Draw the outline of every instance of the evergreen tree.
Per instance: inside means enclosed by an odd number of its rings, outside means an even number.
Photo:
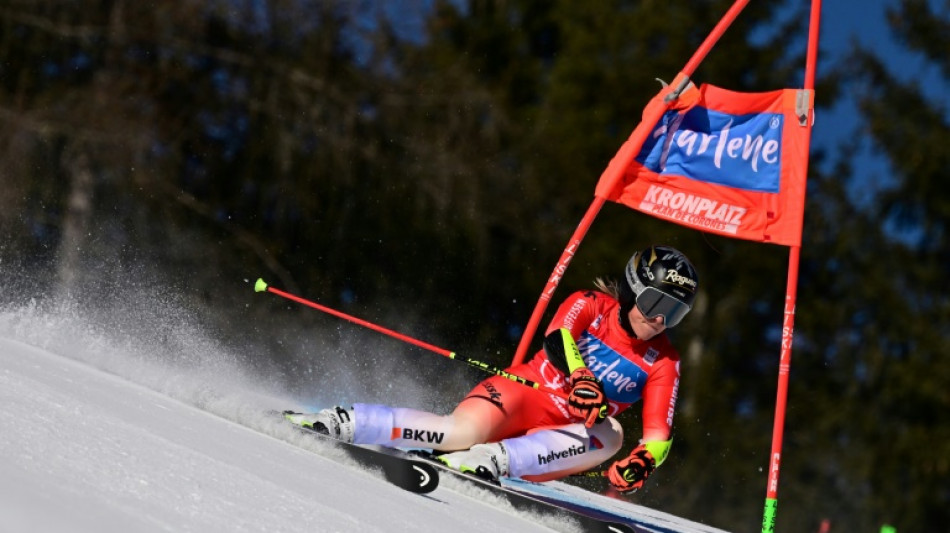
[[[194,1],[145,4],[126,0],[12,2],[0,12],[0,120],[0,161],[5,171],[0,197],[0,261],[21,263],[39,287],[94,292],[137,269],[162,269],[222,336],[238,343],[277,320],[287,321],[286,335],[275,333],[269,356],[292,367],[305,356],[324,364],[336,359],[358,374],[381,359],[361,346],[327,351],[316,338],[323,317],[252,297],[243,279],[262,272],[285,287],[366,318],[504,365],[512,352],[544,281],[590,202],[600,173],[637,123],[647,100],[682,67],[732,2],[444,1],[418,8],[425,32],[406,36],[386,14],[345,0]],[[873,53],[858,49],[843,69],[826,77],[818,91],[819,107],[833,104],[839,79],[859,93],[866,134],[893,170],[877,196],[857,199],[854,146],[841,146],[833,159],[813,145],[779,510],[779,530],[809,531],[824,518],[855,530],[872,530],[885,520],[903,530],[930,531],[947,521],[947,363],[950,305],[938,288],[948,260],[947,112],[925,87],[898,79]],[[671,333],[684,358],[673,454],[635,501],[730,530],[758,528],[765,493],[788,253],[779,247],[709,236],[647,217],[622,206],[608,204],[592,226],[554,300],[600,276],[618,277],[632,252],[651,243],[671,244],[687,253],[699,268],[703,288],[692,315]],[[800,85],[807,18],[766,2],[752,2],[702,64],[693,79],[736,90],[759,91]],[[890,15],[897,36],[947,80],[948,18],[927,1],[903,0]],[[636,409],[631,409],[628,446],[638,437]],[[445,399],[460,397],[466,385],[446,386]]]
[[[836,169],[813,182],[806,231],[815,241],[802,275],[802,304],[812,308],[803,321],[805,343],[798,356],[823,363],[819,369],[797,379],[817,409],[795,417],[806,431],[796,431],[794,439],[825,447],[822,454],[791,470],[797,474],[791,490],[807,499],[806,481],[826,488],[826,500],[815,497],[815,507],[836,526],[870,531],[887,522],[899,530],[941,531],[948,518],[949,492],[947,487],[950,426],[940,414],[950,410],[950,365],[944,355],[950,347],[950,301],[940,287],[948,259],[947,222],[950,218],[950,193],[942,184],[948,179],[948,156],[943,144],[950,131],[946,106],[933,95],[945,94],[950,75],[950,64],[945,52],[950,44],[950,13],[933,11],[933,3],[905,0],[889,11],[889,22],[898,41],[930,64],[928,85],[901,79],[894,66],[859,46],[844,65],[840,74],[856,92],[863,119],[856,139],[870,139],[875,156],[885,160],[876,176],[866,174],[868,166],[847,163],[862,155],[857,146],[845,146]]]

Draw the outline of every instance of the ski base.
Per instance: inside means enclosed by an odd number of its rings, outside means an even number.
[[[343,442],[287,420],[284,415],[292,412],[276,412],[272,412],[282,418],[306,435],[326,443],[343,452],[349,457],[363,466],[381,469],[385,480],[405,490],[420,494],[426,494],[435,490],[439,484],[439,472],[432,462],[412,456],[398,450],[385,448],[371,448]]]
[[[342,442],[286,419],[283,414],[292,412],[274,412],[305,434],[335,447],[360,464],[381,469],[387,481],[405,490],[421,494],[432,492],[439,486],[440,474],[445,473],[457,479],[481,488],[504,499],[516,509],[551,516],[561,516],[577,523],[581,531],[587,533],[653,533],[653,529],[643,529],[631,523],[624,517],[614,515],[608,512],[526,492],[450,468],[437,460],[431,452],[420,450],[407,451],[394,448],[370,447]]]
[[[560,515],[577,522],[583,532],[590,533],[649,533],[632,524],[621,521],[623,517],[618,517],[593,509],[576,506],[568,506],[553,499],[542,498],[469,474],[463,473],[447,466],[435,459],[433,455],[426,452],[414,451],[410,453],[425,459],[437,468],[439,472],[447,473],[455,478],[485,489],[503,498],[517,509],[545,515]]]

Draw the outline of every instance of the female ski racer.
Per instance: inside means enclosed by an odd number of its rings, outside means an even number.
[[[691,309],[698,287],[697,271],[684,254],[669,246],[652,246],[635,254],[627,263],[622,282],[594,281],[598,290],[575,292],[561,304],[546,332],[542,348],[530,361],[505,369],[510,373],[541,384],[538,390],[500,376],[489,377],[470,391],[450,415],[443,416],[417,410],[370,404],[355,404],[352,409],[336,407],[310,414],[284,413],[290,421],[350,443],[429,449],[446,452],[437,458],[450,467],[490,479],[506,476],[538,481],[557,479],[598,466],[613,457],[622,447],[623,431],[615,416],[637,401],[642,401],[642,439],[628,455],[612,463],[606,472],[611,484],[622,492],[636,491],[666,458],[672,441],[671,430],[679,380],[679,356],[664,331],[677,325]]]

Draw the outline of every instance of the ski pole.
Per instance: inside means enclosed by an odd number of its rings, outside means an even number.
[[[466,357],[461,357],[454,352],[405,335],[342,312],[338,311],[317,303],[269,286],[263,279],[259,278],[254,285],[255,292],[269,292],[285,298],[346,320],[441,355],[453,360],[462,362],[487,373],[504,377],[535,389],[540,389],[540,384],[493,366],[487,363]],[[558,391],[548,390],[545,391],[560,396],[564,395]]]
[[[587,471],[579,472],[572,474],[570,474],[569,477],[590,478],[596,478],[607,477],[607,471],[595,470],[591,470]]]

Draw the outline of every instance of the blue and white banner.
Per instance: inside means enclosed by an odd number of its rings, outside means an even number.
[[[702,230],[750,240],[800,246],[805,193],[808,141],[808,129],[799,123],[802,91],[789,89],[762,93],[738,93],[703,84],[700,88],[691,87],[681,95],[674,108],[666,112],[655,126],[614,191],[597,191],[604,197],[657,217]]]

